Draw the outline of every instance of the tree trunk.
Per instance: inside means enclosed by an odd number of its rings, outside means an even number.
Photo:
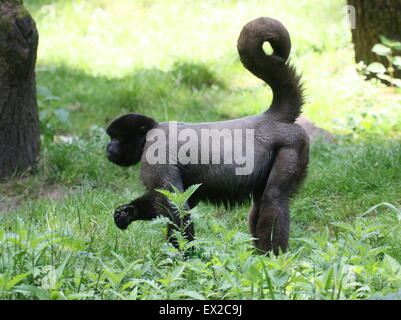
[[[352,38],[355,49],[355,58],[357,63],[363,60],[367,66],[373,62],[379,62],[388,67],[388,62],[386,58],[375,54],[371,51],[373,46],[378,43],[381,43],[380,36],[384,36],[392,40],[401,41],[401,0],[348,0],[348,5],[355,7],[355,29],[352,29]],[[396,69],[394,77],[401,78],[401,71]],[[399,51],[397,54],[401,54]]]
[[[37,108],[35,75],[35,68],[38,40],[38,33],[34,21],[22,4],[22,0],[0,0],[0,178],[15,172],[22,172],[33,166],[38,159],[40,148],[39,121]]]

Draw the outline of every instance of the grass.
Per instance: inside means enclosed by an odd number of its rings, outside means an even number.
[[[338,1],[246,1],[194,1],[183,6],[183,1],[25,0],[25,4],[36,20],[40,35],[37,69],[38,98],[41,115],[42,155],[38,170],[0,183],[0,299],[339,299],[396,298],[401,286],[401,97],[400,92],[363,79],[355,71],[350,33],[343,21],[342,3]],[[103,150],[107,140],[103,128],[115,117],[126,112],[143,113],[159,120],[200,121],[220,120],[254,114],[263,111],[271,98],[271,92],[241,66],[235,49],[237,36],[244,23],[264,13],[282,20],[291,33],[293,45],[292,61],[303,74],[308,98],[303,113],[318,125],[338,135],[335,143],[319,142],[312,147],[309,173],[306,183],[291,205],[292,221],[289,252],[278,257],[262,257],[252,254],[252,242],[246,226],[247,206],[227,211],[202,204],[193,213],[198,236],[192,253],[187,258],[165,243],[166,227],[164,219],[134,223],[124,232],[117,229],[112,220],[112,209],[142,194],[137,167],[125,169],[117,167],[106,160]]]

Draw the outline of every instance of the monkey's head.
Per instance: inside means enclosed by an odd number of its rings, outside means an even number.
[[[106,146],[107,157],[110,161],[120,166],[130,166],[139,162],[142,154],[146,139],[146,135],[157,123],[152,119],[140,114],[126,114],[114,120],[108,127],[106,131],[110,138],[110,142]]]

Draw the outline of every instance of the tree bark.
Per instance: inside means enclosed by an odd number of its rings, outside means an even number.
[[[355,29],[352,29],[352,38],[355,49],[355,58],[357,63],[363,60],[367,66],[373,62],[379,62],[388,67],[388,62],[386,58],[377,55],[371,51],[373,46],[378,43],[381,43],[380,36],[384,36],[392,40],[401,41],[401,0],[348,0],[348,5],[355,7]],[[401,78],[401,71],[396,69],[394,77]]]
[[[34,21],[22,4],[22,0],[0,0],[0,177],[8,176],[12,173],[25,171],[34,165],[38,158],[40,150],[40,143],[39,124],[36,94],[35,67],[38,43],[38,33]]]

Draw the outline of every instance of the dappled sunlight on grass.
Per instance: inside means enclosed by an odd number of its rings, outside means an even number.
[[[154,101],[152,108],[148,110],[136,108],[136,103],[117,106],[128,95],[113,88],[113,81],[107,83],[100,95],[113,104],[117,111],[140,111],[152,116],[165,114],[163,120],[200,121],[198,117],[177,119],[175,112],[186,99],[185,108],[198,96],[205,96],[205,103],[193,105],[204,108],[210,95],[214,110],[202,111],[204,120],[217,120],[254,114],[265,110],[271,99],[270,90],[241,66],[236,49],[236,41],[243,24],[259,15],[268,15],[281,20],[289,29],[293,41],[292,62],[303,75],[308,103],[304,108],[304,114],[324,128],[338,134],[350,133],[348,123],[361,124],[360,130],[377,134],[398,136],[400,122],[394,119],[401,118],[397,99],[382,100],[377,93],[377,86],[364,81],[355,71],[353,49],[350,40],[350,33],[344,21],[344,14],[341,1],[300,1],[295,4],[289,1],[204,1],[200,2],[170,1],[106,1],[102,0],[84,1],[26,1],[37,22],[40,34],[38,67],[59,67],[73,69],[71,76],[63,81],[77,83],[82,77],[94,77],[127,79],[142,69],[148,70],[153,68],[169,72],[177,61],[188,61],[207,64],[208,68],[226,83],[228,91],[218,93],[208,90],[195,94],[192,90],[186,91],[173,84],[169,86],[167,78],[143,80],[142,89],[148,91],[147,105]],[[80,99],[87,93],[96,91],[97,80],[93,78],[93,89],[87,80],[83,89],[74,88],[72,92],[58,92],[59,97],[72,105],[79,104],[83,109],[93,108]],[[384,102],[392,120],[388,122],[385,115],[373,118],[381,123],[378,128],[364,115],[368,113],[381,114]],[[77,128],[85,128],[76,117]],[[112,117],[99,112],[103,119]],[[43,77],[39,73],[38,81],[41,85]],[[157,87],[163,87],[168,90],[157,91]],[[95,99],[101,109],[101,99]],[[135,94],[133,90],[128,90],[129,94]],[[216,93],[220,98],[216,100]],[[57,78],[57,69],[54,74]]]
[[[262,14],[272,16],[281,20],[289,29],[292,36],[296,52],[323,50],[346,45],[349,34],[344,26],[336,26],[342,15],[341,4],[333,5],[335,2],[323,4],[319,1],[299,1],[296,6],[289,5],[286,0],[279,3],[272,1],[211,1],[193,2],[189,5],[187,1],[95,1],[57,1],[36,9],[33,14],[38,23],[41,39],[39,51],[39,63],[64,63],[84,70],[107,75],[120,76],[136,67],[146,67],[167,68],[178,59],[188,59],[204,61],[223,61],[227,55],[236,51],[236,41],[240,30],[245,23]],[[327,17],[312,13],[316,7],[334,7],[334,13]],[[314,20],[303,18],[309,14],[314,15]],[[313,27],[314,23],[320,23],[319,28]],[[27,1],[28,9],[32,1]],[[331,42],[333,36],[337,40]]]

